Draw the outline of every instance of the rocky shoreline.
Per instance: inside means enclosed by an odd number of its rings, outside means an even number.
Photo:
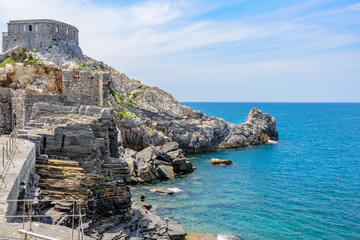
[[[254,108],[250,112],[245,123],[237,125],[226,122],[221,118],[211,117],[182,105],[168,93],[156,87],[149,87],[136,80],[132,79],[103,63],[83,55],[81,48],[72,41],[61,41],[50,48],[44,48],[27,52],[32,62],[26,60],[0,68],[0,90],[8,96],[2,100],[1,113],[6,121],[0,123],[0,132],[9,132],[9,122],[15,121],[17,125],[22,127],[22,137],[36,143],[37,157],[33,183],[28,183],[24,197],[36,199],[58,199],[71,198],[83,201],[84,207],[77,211],[84,211],[86,234],[94,239],[102,239],[123,240],[134,239],[134,233],[138,228],[140,219],[145,219],[141,232],[141,239],[170,239],[164,229],[164,222],[131,201],[130,185],[156,182],[162,180],[172,179],[177,175],[190,173],[195,170],[184,154],[194,152],[212,151],[218,149],[239,148],[266,143],[270,140],[278,140],[275,117]],[[71,209],[54,203],[46,206],[34,205],[35,214],[45,214],[57,209],[62,209],[63,213],[68,213]],[[63,219],[58,224],[69,226],[69,220]]]

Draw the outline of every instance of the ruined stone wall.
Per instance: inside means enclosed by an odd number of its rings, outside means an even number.
[[[24,122],[28,123],[31,119],[33,109],[33,105],[38,102],[44,102],[52,104],[61,104],[65,103],[68,105],[74,105],[74,103],[67,102],[64,98],[61,97],[61,95],[46,95],[28,94],[24,94]]]
[[[109,74],[101,74],[97,73],[93,74],[86,71],[81,71],[78,73],[68,70],[64,70],[62,74],[63,78],[62,81],[62,96],[68,100],[69,102],[73,102],[82,105],[90,105],[106,107],[108,106],[108,90]]]
[[[8,26],[8,31],[2,34],[3,41],[2,50],[4,52],[8,50],[17,46],[25,47],[29,49],[33,49],[37,48],[48,47],[61,40],[71,40],[78,44],[79,44],[79,32],[77,28],[69,24],[57,21],[44,19],[45,20],[37,19],[32,20],[21,20],[9,21]]]
[[[12,111],[13,121],[14,125],[18,126],[22,129],[25,125],[25,114],[26,110],[25,101],[25,91],[23,90],[17,89],[19,90],[11,90],[11,95]]]
[[[11,94],[10,89],[6,88],[1,88],[0,86],[0,135],[11,132],[12,128],[12,113],[11,98]]]

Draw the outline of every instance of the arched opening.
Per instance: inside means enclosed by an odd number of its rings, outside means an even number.
[[[59,30],[59,26],[56,26],[56,31],[58,34]]]
[[[69,29],[67,27],[66,32],[66,34],[69,35]]]
[[[26,32],[26,25],[23,25],[23,32]]]
[[[31,33],[32,29],[32,25],[29,25],[29,30]]]
[[[35,31],[38,32],[39,28],[37,23],[35,26]]]

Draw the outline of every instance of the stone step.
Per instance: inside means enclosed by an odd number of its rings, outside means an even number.
[[[36,169],[48,171],[59,172],[71,172],[84,173],[84,169],[79,167],[66,166],[46,165],[36,164]]]
[[[62,166],[75,167],[79,167],[79,163],[75,161],[67,160],[62,160],[52,159],[47,160],[49,161],[49,165]]]

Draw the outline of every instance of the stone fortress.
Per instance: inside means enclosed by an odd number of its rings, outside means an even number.
[[[78,29],[74,26],[61,22],[53,20],[45,19],[36,19],[32,20],[13,20],[9,21],[8,26],[8,32],[2,32],[2,51],[5,52],[14,48],[18,46],[24,47],[28,49],[36,49],[44,47],[48,47],[62,40],[71,40],[78,44],[79,44],[79,33]]]

